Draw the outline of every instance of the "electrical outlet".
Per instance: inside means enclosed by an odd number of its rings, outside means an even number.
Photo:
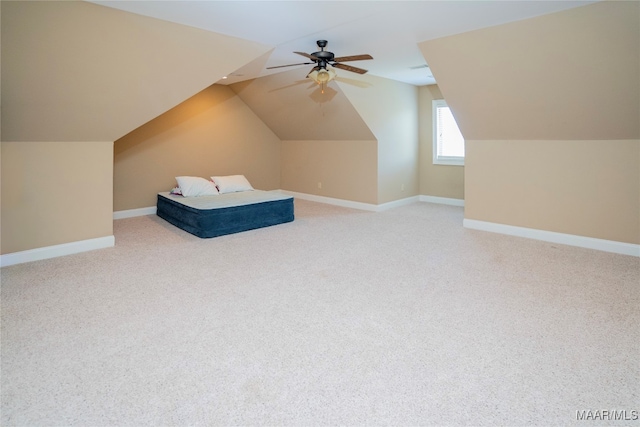
[[[322,187],[322,183],[320,182],[318,182],[318,189],[321,189]]]
[[[405,185],[403,184],[405,183],[401,184],[401,191],[404,191],[405,189]]]

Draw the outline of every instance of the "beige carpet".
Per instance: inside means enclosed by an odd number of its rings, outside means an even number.
[[[640,425],[633,417],[640,408],[640,262],[637,258],[464,229],[462,208],[420,202],[375,214],[296,199],[295,222],[213,239],[197,239],[152,215],[114,221],[115,248],[7,267],[1,269],[1,426],[352,425],[472,425],[477,426]],[[579,420],[578,411],[589,411],[601,419]],[[602,410],[616,412],[604,420]]]

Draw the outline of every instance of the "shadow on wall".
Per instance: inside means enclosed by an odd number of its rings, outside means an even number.
[[[369,82],[360,82],[339,77],[325,85],[323,94],[322,87],[310,79],[303,78],[309,70],[305,69],[297,69],[243,82],[235,83],[229,86],[269,128],[282,140],[334,140],[338,141],[357,140],[371,140],[375,139],[371,131],[351,102],[345,95],[342,86],[356,85],[362,87],[362,83],[367,86],[360,92],[372,92]]]
[[[328,84],[323,87],[308,79],[304,80],[298,80],[291,84],[269,90],[268,92],[271,93],[288,89],[294,87],[307,84],[306,90],[316,88],[308,97],[317,104],[321,104],[329,102],[339,93]],[[367,88],[372,86],[370,83],[341,77],[336,77],[335,80],[344,83],[362,88]]]
[[[315,89],[308,97],[316,103],[321,104],[329,102],[333,99],[338,92],[326,84],[324,88],[314,82],[307,79],[308,80],[298,80],[291,84],[269,90],[268,93],[272,93],[280,91],[289,89],[297,86],[304,85],[308,85],[305,90]]]
[[[320,104],[325,103],[330,101],[336,96],[338,92],[330,86],[326,85],[324,88],[313,82],[311,87],[316,87],[316,88],[309,97],[315,102]],[[373,86],[369,83],[352,79],[342,78],[338,77],[334,80],[361,88],[367,88]]]
[[[336,96],[338,92],[334,89],[328,86],[324,87],[324,88],[314,83],[317,88],[309,96],[313,101],[320,104],[328,102],[332,100]]]

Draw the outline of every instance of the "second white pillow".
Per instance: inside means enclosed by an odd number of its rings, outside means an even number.
[[[211,178],[217,187],[221,194],[235,192],[254,190],[249,182],[244,175],[232,175],[230,176],[212,176]]]

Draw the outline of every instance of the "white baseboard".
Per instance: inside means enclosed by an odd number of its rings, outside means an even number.
[[[397,200],[385,203],[378,205],[376,211],[382,211],[390,209],[415,203],[419,201],[419,196],[414,196],[406,198]]]
[[[329,204],[344,207],[376,212],[382,211],[410,204],[421,201],[459,206],[464,206],[464,200],[457,199],[453,199],[431,196],[414,196],[385,203],[378,205],[316,195],[285,190],[274,190],[300,199]],[[155,206],[150,207],[118,211],[114,211],[113,216],[114,220],[134,217],[148,215],[155,215],[157,210]]]
[[[155,215],[157,210],[156,205],[151,207],[141,208],[128,210],[116,211],[113,214],[113,218],[114,220],[127,218],[148,215]]]
[[[450,205],[464,207],[464,199],[459,199],[439,197],[436,196],[420,195],[418,199],[422,202],[426,202],[433,203]]]
[[[290,191],[286,190],[277,190],[283,193],[300,199],[323,203],[335,205],[343,207],[365,210],[370,211],[376,211],[377,205],[334,198]]]
[[[284,190],[277,190],[283,193],[300,199],[323,203],[344,207],[376,212],[385,210],[413,203],[418,201],[418,196],[411,197],[390,202],[378,205],[366,203],[315,195]]]
[[[581,236],[528,228],[514,226],[469,219],[463,219],[463,226],[466,228],[497,233],[561,244],[615,253],[640,257],[640,245]]]
[[[17,264],[69,255],[83,252],[111,247],[115,246],[115,238],[113,235],[103,237],[39,248],[18,252],[0,255],[0,267],[4,267]]]

